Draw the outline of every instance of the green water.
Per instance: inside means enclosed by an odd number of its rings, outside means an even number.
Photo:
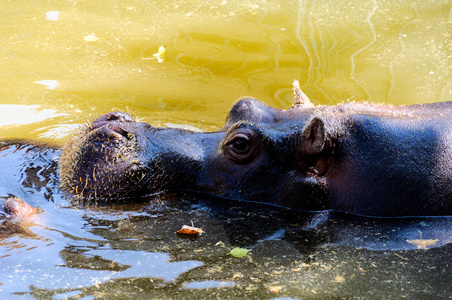
[[[0,115],[1,137],[19,137],[63,142],[76,125],[111,110],[124,110],[144,121],[163,126],[168,123],[186,124],[206,130],[220,129],[229,108],[241,96],[253,96],[273,106],[286,108],[292,101],[291,82],[298,78],[304,91],[317,104],[334,104],[346,101],[368,101],[397,104],[449,101],[452,93],[452,2],[446,1],[226,1],[1,1],[0,48]],[[159,64],[153,56],[161,45],[167,45],[165,60]],[[35,82],[54,79],[59,84],[53,90]],[[58,11],[57,17],[46,19],[46,12]],[[98,40],[89,42],[83,39],[92,33]]]
[[[298,79],[303,90],[315,104],[331,105],[348,101],[368,101],[398,105],[452,100],[452,1],[246,1],[240,0],[194,1],[10,1],[0,0],[0,138],[24,138],[62,144],[80,124],[112,110],[124,111],[141,120],[158,126],[187,125],[209,131],[221,128],[230,107],[241,96],[252,96],[278,108],[290,107],[292,100],[291,82]],[[239,299],[306,298],[310,299],[351,298],[386,299],[451,297],[451,218],[435,218],[398,220],[356,219],[341,215],[310,215],[230,202],[220,209],[185,195],[170,195],[141,204],[110,207],[73,207],[58,190],[54,164],[58,153],[1,147],[0,164],[4,176],[0,176],[0,198],[15,195],[44,210],[12,234],[0,224],[0,298],[75,299]],[[183,239],[174,232],[193,222],[204,228],[205,234],[194,240]],[[439,241],[431,250],[419,249],[406,241],[420,238]],[[246,258],[236,259],[226,253],[238,245],[252,250]],[[153,56],[163,44],[166,48],[165,59],[161,63]]]

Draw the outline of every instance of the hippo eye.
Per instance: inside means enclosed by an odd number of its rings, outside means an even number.
[[[240,129],[235,132],[229,136],[224,144],[223,148],[224,152],[229,158],[235,162],[240,163],[248,163],[258,154],[257,138],[255,133],[248,130]]]
[[[245,138],[237,137],[229,144],[232,150],[237,153],[245,153],[249,151],[249,140]]]

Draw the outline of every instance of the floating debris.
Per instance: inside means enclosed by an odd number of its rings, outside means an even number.
[[[419,231],[420,237],[420,239],[409,240],[405,240],[409,243],[416,246],[420,249],[429,249],[426,247],[430,247],[436,245],[439,241],[439,239],[423,239],[422,237],[422,233],[423,232]]]
[[[164,61],[165,57],[166,50],[166,46],[163,46],[159,47],[158,53],[153,54],[153,56],[157,58],[158,62],[161,63]]]
[[[269,286],[268,289],[268,291],[276,294],[280,294],[278,293],[282,290],[282,286]]]
[[[9,197],[4,204],[4,210],[8,213],[13,216],[26,217],[34,214],[38,212],[39,212],[38,208],[33,208],[28,204],[24,202],[21,198],[13,197]]]
[[[345,278],[343,276],[337,275],[336,277],[335,275],[334,282],[341,283],[345,282]]]
[[[417,239],[413,240],[405,240],[409,243],[416,246],[420,249],[428,249],[428,247],[434,246],[440,241],[437,239]]]
[[[88,35],[83,38],[86,42],[95,42],[101,39],[102,38],[97,38],[95,35],[95,33],[92,33]]]
[[[178,234],[195,235],[199,235],[203,233],[203,232],[202,228],[197,228],[192,226],[184,225],[183,225],[181,230],[177,231]]]
[[[240,258],[246,256],[250,250],[244,248],[236,247],[231,250],[229,254],[235,257]]]

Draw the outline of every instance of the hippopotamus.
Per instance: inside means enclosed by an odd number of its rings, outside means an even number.
[[[228,113],[224,127],[216,132],[199,132],[177,128],[163,128],[136,121],[128,114],[121,112],[111,112],[82,127],[63,148],[59,164],[60,189],[81,199],[101,201],[136,201],[147,196],[172,191],[186,191],[214,195],[218,200],[229,199],[258,202],[307,211],[335,210],[353,214],[380,217],[423,216],[452,215],[452,102],[398,106],[368,103],[343,103],[332,106],[313,104],[294,82],[295,103],[286,110],[271,107],[251,97],[243,97],[236,102]]]

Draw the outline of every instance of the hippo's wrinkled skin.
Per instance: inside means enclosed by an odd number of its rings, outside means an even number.
[[[63,150],[59,170],[62,189],[87,199],[129,199],[171,190],[190,190],[235,199],[263,202],[304,210],[319,210],[330,209],[365,215],[390,217],[403,216],[452,215],[452,102],[398,107],[374,104],[347,103],[334,106],[315,106],[301,96],[296,87],[296,102],[288,111],[272,108],[252,98],[246,98],[237,102],[230,111],[223,129],[217,132],[201,133],[181,129],[161,128],[137,122],[125,113],[113,112],[103,116],[81,130]]]

